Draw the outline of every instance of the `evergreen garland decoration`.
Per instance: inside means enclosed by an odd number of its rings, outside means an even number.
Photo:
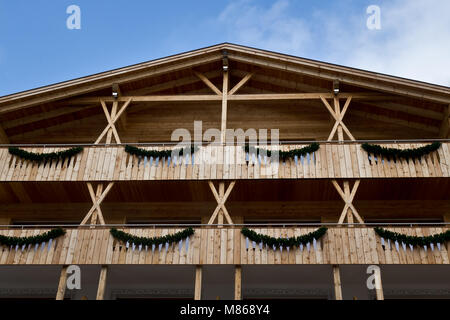
[[[245,227],[241,229],[241,233],[250,240],[256,243],[262,243],[267,245],[271,247],[277,247],[275,248],[284,247],[289,247],[300,246],[300,244],[306,245],[308,243],[313,241],[314,239],[318,240],[326,233],[327,229],[326,227],[321,227],[314,231],[307,234],[296,237],[282,238],[277,238],[257,233]]]
[[[151,158],[149,157],[158,158],[167,158],[171,156],[173,151],[176,154],[184,155],[185,149],[186,151],[189,147],[182,148],[171,150],[164,150],[160,151],[156,150],[146,150],[136,147],[128,145],[125,146],[125,151],[130,154],[133,155],[137,156]],[[195,153],[198,149],[198,146],[195,146],[191,145],[190,150],[191,154]]]
[[[55,228],[43,234],[26,237],[20,237],[8,236],[0,235],[0,245],[13,246],[20,245],[18,246],[28,245],[32,245],[41,243],[46,242],[52,239],[54,239],[63,235],[67,232],[61,228]]]
[[[19,148],[15,147],[9,147],[8,151],[11,154],[27,160],[39,163],[43,162],[48,162],[57,159],[64,159],[69,158],[83,151],[83,147],[75,147],[62,151],[47,153],[37,153],[29,152]]]
[[[389,159],[403,158],[404,159],[417,159],[421,157],[437,150],[441,146],[441,142],[434,142],[425,146],[411,149],[405,149],[389,148],[383,147],[379,145],[365,143],[360,146],[368,153],[371,153],[377,155],[383,156]]]
[[[118,240],[125,243],[133,243],[136,245],[141,245],[145,246],[158,245],[167,243],[172,244],[170,243],[178,242],[184,239],[189,237],[195,233],[195,230],[191,227],[190,227],[176,233],[163,236],[159,237],[140,237],[118,230],[115,228],[111,228],[110,232],[113,237]]]
[[[424,246],[436,243],[443,243],[450,240],[450,229],[445,232],[428,236],[411,236],[395,232],[390,231],[379,227],[375,227],[374,230],[380,237],[401,243],[405,243],[406,245],[419,246]]]
[[[278,150],[279,156],[279,158],[283,161],[284,161],[290,158],[305,156],[307,154],[312,153],[318,150],[320,147],[319,143],[313,143],[309,145],[299,149],[295,149],[287,151]],[[244,147],[245,151],[246,152],[259,154],[260,152],[259,153],[260,148],[257,148],[253,146],[250,147],[247,143]],[[273,151],[269,150],[265,150],[268,157],[270,157]]]

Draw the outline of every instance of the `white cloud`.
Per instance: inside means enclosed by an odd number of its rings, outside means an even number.
[[[228,5],[220,15],[218,20],[226,27],[228,35],[231,41],[250,46],[253,46],[280,52],[294,54],[302,54],[311,44],[311,35],[307,23],[301,19],[292,16],[289,10],[289,2],[286,0],[279,0],[274,3],[268,8],[264,8],[256,4],[256,2],[249,0],[239,0]]]
[[[380,2],[381,14],[381,30],[368,30],[366,26],[366,7],[354,7],[347,11],[342,6],[337,10],[310,12],[310,17],[299,18],[288,0],[279,0],[269,7],[264,7],[255,1],[247,0],[239,0],[231,3],[223,10],[218,19],[223,26],[230,41],[259,48],[321,60],[358,68],[439,84],[450,86],[450,23],[450,0],[392,0]]]

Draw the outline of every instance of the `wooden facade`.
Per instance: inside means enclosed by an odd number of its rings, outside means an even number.
[[[201,298],[202,267],[206,265],[231,265],[235,267],[235,298],[242,298],[242,265],[328,265],[332,267],[336,299],[342,297],[339,265],[449,265],[448,243],[438,250],[408,249],[383,246],[370,223],[383,223],[390,230],[410,235],[425,236],[446,231],[450,216],[450,88],[226,43],[169,57],[11,95],[0,98],[0,234],[20,237],[40,234],[50,229],[32,225],[69,224],[66,235],[45,246],[20,248],[1,246],[0,265],[60,265],[62,269],[58,298],[64,297],[67,265],[102,265],[97,299],[104,297],[109,265],[195,265],[195,298]],[[267,150],[290,151],[318,142],[320,147],[317,151],[278,162],[247,154],[243,146],[235,143],[233,130],[279,130],[279,143],[264,145]],[[278,237],[297,236],[309,232],[329,222],[329,231],[313,248],[282,251],[247,243],[240,231],[243,224],[260,233]],[[184,220],[194,225],[196,232],[189,242],[156,249],[127,247],[113,238],[107,225],[112,224],[135,235],[150,237],[166,235],[181,230]],[[166,151],[175,148],[171,136],[175,129],[186,129],[201,145],[193,157],[171,158],[138,157],[125,152],[125,145],[132,145],[147,150]],[[361,146],[364,141],[396,149],[415,149],[435,141],[442,143],[438,150],[416,159],[395,159],[367,153]],[[32,153],[46,153],[62,151],[74,146],[84,146],[82,152],[70,158],[38,163],[10,154],[11,145]],[[196,133],[194,121],[201,121],[201,131]],[[377,298],[383,298],[382,289],[377,291]],[[171,226],[157,226],[162,222]]]

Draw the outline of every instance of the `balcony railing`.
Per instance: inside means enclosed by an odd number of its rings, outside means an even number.
[[[176,180],[251,179],[292,179],[325,178],[362,178],[381,177],[385,178],[408,177],[450,177],[450,142],[443,142],[441,148],[419,159],[411,160],[394,160],[366,153],[361,147],[361,143],[323,143],[318,151],[285,161],[272,161],[268,158],[249,155],[242,146],[203,146],[191,157],[174,158],[152,158],[134,156],[126,153],[122,145],[102,146],[89,146],[84,148],[83,152],[70,159],[39,164],[10,155],[7,147],[0,148],[0,181],[109,181],[132,180]],[[23,147],[24,150],[37,153],[60,151],[68,147]],[[416,148],[427,143],[383,143],[384,147],[403,148]],[[267,147],[268,151],[277,149],[286,151],[303,147],[307,144],[291,144]],[[141,146],[147,150],[169,150],[168,146]]]
[[[329,226],[325,235],[315,243],[300,248],[276,249],[247,240],[241,233],[241,228],[237,226],[198,226],[194,228],[195,232],[186,242],[158,246],[154,248],[122,243],[112,237],[109,227],[83,228],[66,228],[66,234],[49,243],[25,246],[0,246],[0,265],[32,265],[103,264],[185,264],[190,265],[219,264],[241,265],[254,264],[404,264],[449,264],[448,244],[435,245],[434,248],[413,247],[398,245],[384,241],[384,247],[380,238],[370,226]],[[299,236],[314,231],[317,227],[278,227],[256,226],[250,228],[259,233],[277,237]],[[183,229],[183,227],[140,227],[136,228],[119,227],[120,230],[142,237],[152,237],[172,234]],[[446,225],[413,227],[403,226],[387,227],[388,230],[410,235],[425,236],[443,232],[447,229]],[[41,234],[49,230],[49,228],[26,228],[1,229],[0,234],[19,237]]]

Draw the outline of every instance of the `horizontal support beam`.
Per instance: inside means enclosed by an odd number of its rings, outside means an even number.
[[[336,97],[331,93],[285,93],[281,94],[238,94],[228,95],[228,100],[233,101],[261,101],[284,100],[311,100],[323,98],[330,99]],[[223,96],[215,95],[155,95],[153,96],[123,96],[117,99],[119,101],[126,101],[131,98],[135,102],[159,102],[182,101],[221,101]],[[352,96],[352,99],[370,100],[377,99],[389,99],[390,97],[383,94],[365,93],[341,93],[338,97],[343,99]],[[114,101],[114,97],[96,97],[92,98],[82,98],[74,99],[69,101],[70,104],[87,104],[99,102],[102,100],[106,102],[110,102]]]

